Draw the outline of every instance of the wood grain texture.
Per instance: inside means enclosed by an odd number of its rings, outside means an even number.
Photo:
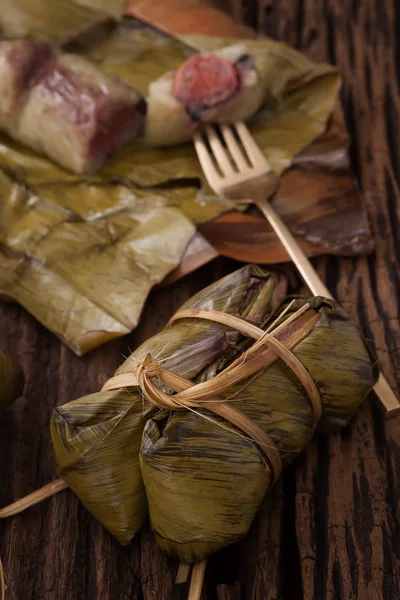
[[[400,430],[398,418],[385,422],[371,399],[361,409],[350,427],[338,434],[319,437],[285,475],[262,506],[247,539],[211,558],[207,569],[203,600],[400,600]],[[259,31],[298,46],[316,60],[329,60],[339,65],[344,78],[343,103],[345,118],[353,138],[351,151],[353,167],[366,197],[376,245],[376,254],[361,258],[317,258],[318,270],[342,305],[357,319],[367,339],[374,339],[382,370],[400,394],[400,330],[399,323],[400,261],[400,148],[399,41],[400,11],[396,0],[220,0],[215,3]],[[159,554],[150,531],[145,529],[128,547],[121,548],[68,491],[0,525],[0,551],[8,585],[6,600],[124,600],[184,600],[187,587],[176,588],[173,581],[177,564]],[[237,263],[220,258],[166,289],[155,290],[150,296],[139,328],[133,333],[78,359],[17,305],[0,306],[2,329],[0,349],[8,352],[24,366],[27,382],[24,396],[1,416],[0,501],[3,505],[50,481],[55,473],[48,427],[52,407],[99,388],[131,349],[164,326],[173,312],[193,293],[234,268]],[[278,271],[286,276],[293,289],[301,286],[292,266],[281,266]]]

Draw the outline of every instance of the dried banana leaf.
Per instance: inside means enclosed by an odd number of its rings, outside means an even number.
[[[59,473],[95,517],[123,543],[128,543],[144,521],[148,506],[151,524],[162,549],[186,562],[196,561],[245,536],[265,494],[271,485],[271,472],[258,447],[229,423],[202,408],[196,411],[165,411],[152,406],[145,401],[136,387],[112,392],[103,392],[73,401],[55,410],[51,425],[52,437]],[[244,389],[242,382],[228,391],[237,394],[231,402],[267,432],[278,448],[285,467],[307,445],[317,428],[326,431],[338,429],[346,425],[376,380],[377,374],[368,351],[353,322],[333,301],[315,298],[309,301],[316,316],[316,323],[311,332],[292,350],[311,375],[319,390],[323,407],[322,417],[318,425],[305,389],[290,369],[280,360],[275,361]],[[203,381],[213,377],[242,353],[247,343],[238,333],[224,326],[193,318],[178,321],[146,342],[127,359],[117,373],[130,373],[139,358],[151,354],[164,368],[194,381]],[[258,267],[247,266],[231,274],[194,296],[181,308],[202,307],[240,316],[252,323],[265,328],[280,314],[282,306],[273,311],[275,278]],[[306,301],[298,299],[284,318]]]
[[[66,43],[71,39],[83,34],[86,38],[92,34],[97,36],[104,27],[110,24],[110,18],[107,13],[95,9],[100,7],[91,6],[87,3],[70,0],[2,0],[0,15],[0,36],[5,37],[31,37],[49,39],[62,43]]]
[[[36,197],[0,171],[0,196],[10,198],[10,203],[0,204],[0,253],[2,265],[0,272],[0,290],[17,301],[56,334],[63,338],[78,355],[115,336],[127,334],[137,323],[144,301],[152,286],[161,281],[178,262],[194,230],[192,223],[178,210],[154,195],[147,198],[145,202],[126,187],[117,185],[102,186],[102,194],[108,199],[112,194],[118,207],[101,219],[92,214],[86,220],[67,206],[61,206],[42,197]]]
[[[73,0],[78,4],[88,7],[94,10],[100,10],[115,17],[119,19],[123,15],[124,9],[126,2],[125,0]]]
[[[94,176],[80,177],[67,172],[5,136],[0,134],[0,188],[2,199],[0,210],[0,291],[20,303],[79,355],[108,340],[131,331],[136,326],[148,291],[178,265],[197,224],[206,222],[231,209],[231,203],[216,197],[205,183],[192,144],[180,145],[166,151],[144,147],[143,140],[135,140],[114,156]],[[297,152],[323,131],[337,97],[340,80],[336,70],[328,65],[317,65],[283,44],[261,41],[252,43],[269,76],[268,106],[255,117],[252,128],[278,174],[287,168]],[[80,35],[71,40],[69,30],[79,29],[84,8],[64,0],[51,3],[51,10],[60,11],[52,28],[50,17],[41,23],[40,35],[66,39],[68,48],[85,55],[105,69],[146,93],[148,84],[165,71],[176,67],[194,50],[185,43],[217,47],[222,43],[219,39],[204,37],[189,38],[184,42],[170,38],[147,27],[136,27],[129,18],[96,40],[89,36],[84,44]],[[30,34],[37,32],[38,11],[18,0],[10,17],[13,26],[19,23]],[[71,6],[71,19],[78,14],[73,24],[62,25],[65,6]]]
[[[9,405],[22,395],[25,383],[24,373],[20,365],[17,363],[10,357],[2,352],[0,352],[0,410]]]

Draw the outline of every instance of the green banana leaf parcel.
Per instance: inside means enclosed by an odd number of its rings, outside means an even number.
[[[192,143],[166,149],[146,148],[141,138],[132,141],[92,176],[73,175],[0,133],[0,292],[17,301],[79,355],[110,339],[128,333],[136,326],[149,291],[177,266],[197,226],[232,208],[230,203],[215,196],[205,182]],[[80,53],[146,95],[149,83],[167,71],[176,68],[195,50],[220,47],[233,41],[207,36],[190,36],[174,39],[127,18],[118,23],[109,16],[118,12],[118,3],[112,3],[108,13],[100,11],[105,2],[57,0],[7,0],[0,14],[0,32],[5,36],[24,35],[49,39],[69,50]],[[266,75],[266,104],[249,125],[278,176],[290,166],[293,158],[323,132],[337,100],[341,79],[333,66],[315,63],[279,41],[246,41],[256,56],[258,66]]]
[[[149,516],[160,548],[187,563],[195,562],[240,539],[246,534],[260,504],[271,485],[271,472],[260,454],[259,448],[227,421],[204,408],[196,410],[165,410],[147,402],[137,386],[110,391],[102,391],[76,400],[57,408],[52,415],[51,432],[59,473],[91,513],[123,544],[128,544]],[[228,391],[235,394],[232,404],[259,425],[276,444],[285,467],[305,448],[317,429],[327,431],[338,430],[346,425],[376,381],[377,373],[369,353],[353,321],[332,301],[313,297],[309,302],[317,317],[313,330],[291,350],[313,378],[321,396],[322,416],[317,424],[307,393],[295,375],[283,361],[278,359],[266,368],[244,389],[241,382]],[[239,356],[243,356],[246,340],[227,326],[192,317],[177,321],[144,343],[128,357],[116,374],[129,373],[140,358],[151,354],[165,369],[195,382],[210,380]],[[195,294],[182,308],[206,308],[237,316],[265,329],[282,309],[273,305],[274,277],[256,266],[248,265]],[[291,312],[304,305],[305,299],[297,299]]]

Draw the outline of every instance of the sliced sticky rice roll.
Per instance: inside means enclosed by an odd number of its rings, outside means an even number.
[[[10,120],[14,119],[21,97],[28,85],[30,80],[38,65],[41,67],[44,62],[54,58],[53,48],[47,43],[41,43],[28,40],[9,40],[5,39],[0,41],[0,125],[3,127],[10,127]]]
[[[197,54],[188,59],[178,70],[166,73],[149,86],[149,92],[145,134],[147,143],[153,146],[166,146],[189,140],[200,123],[221,123],[247,119],[257,112],[263,102],[264,90],[260,76],[253,59],[245,45],[236,44],[215,52],[206,52]]]
[[[62,53],[50,44],[29,40],[0,40],[0,129],[11,137],[69,170],[79,174],[94,171],[112,154],[141,131],[143,121],[144,101],[137,91],[111,75],[102,71],[94,64],[78,55]]]

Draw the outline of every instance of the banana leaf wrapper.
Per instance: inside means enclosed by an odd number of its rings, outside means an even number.
[[[0,352],[0,410],[11,404],[19,397],[23,394],[25,382],[24,373],[20,365],[9,356],[2,352]]]
[[[177,266],[197,226],[231,209],[231,202],[215,197],[205,182],[192,144],[184,144],[165,150],[146,148],[142,139],[131,142],[107,162],[94,176],[75,176],[2,134],[0,138],[0,184],[2,199],[0,210],[0,291],[22,305],[69,346],[79,356],[108,340],[127,333],[135,327],[149,291]],[[252,129],[278,175],[288,167],[297,153],[323,132],[336,101],[340,82],[337,71],[329,65],[317,65],[296,51],[278,42],[260,41],[258,55],[265,60],[264,72],[269,73],[268,103],[251,122]],[[89,27],[93,14],[102,21],[104,14],[65,0],[51,2],[55,26],[45,18],[39,32],[41,38],[58,39],[63,47],[88,58],[107,71],[146,94],[149,83],[166,71],[175,69],[203,43],[205,49],[222,44],[221,40],[205,36],[200,39],[176,40],[146,27],[136,27],[130,19],[104,29],[103,36],[80,35],[78,31]],[[17,0],[14,11],[10,11],[4,33],[34,36],[38,29],[38,14],[47,7],[45,0],[32,4]],[[73,25],[67,25],[64,15],[67,6],[77,17]]]
[[[74,39],[94,39],[108,30],[112,23],[111,14],[117,17],[116,2],[106,2],[114,6],[111,11],[104,10],[106,3],[100,7],[101,0],[97,0],[97,5],[93,0],[86,2],[76,2],[72,0],[2,0],[0,16],[0,37],[33,37],[40,39],[50,40],[60,44],[65,44]]]
[[[102,392],[74,401],[56,409],[50,426],[59,473],[90,511],[123,544],[127,543],[140,528],[149,510],[151,524],[161,549],[186,562],[197,561],[242,538],[247,532],[259,506],[272,483],[271,472],[258,447],[230,423],[203,408],[193,411],[167,411],[152,406],[145,401],[137,387],[109,392]],[[323,414],[318,425],[306,390],[282,360],[276,360],[245,388],[240,383],[228,391],[237,394],[231,402],[258,425],[275,441],[285,467],[303,450],[317,429],[328,431],[339,429],[347,424],[377,379],[370,356],[353,322],[334,302],[314,297],[309,301],[318,318],[312,332],[294,347],[293,352],[313,377],[321,395]],[[225,326],[193,318],[173,322],[172,326],[147,341],[128,358],[117,373],[129,373],[140,358],[150,354],[166,369],[194,381],[203,381],[213,377],[242,353],[247,343],[240,334]],[[217,282],[193,297],[182,308],[209,308],[240,316],[265,329],[281,310],[273,311],[275,278],[258,267],[247,266]],[[306,301],[298,299],[290,311],[295,310]]]

